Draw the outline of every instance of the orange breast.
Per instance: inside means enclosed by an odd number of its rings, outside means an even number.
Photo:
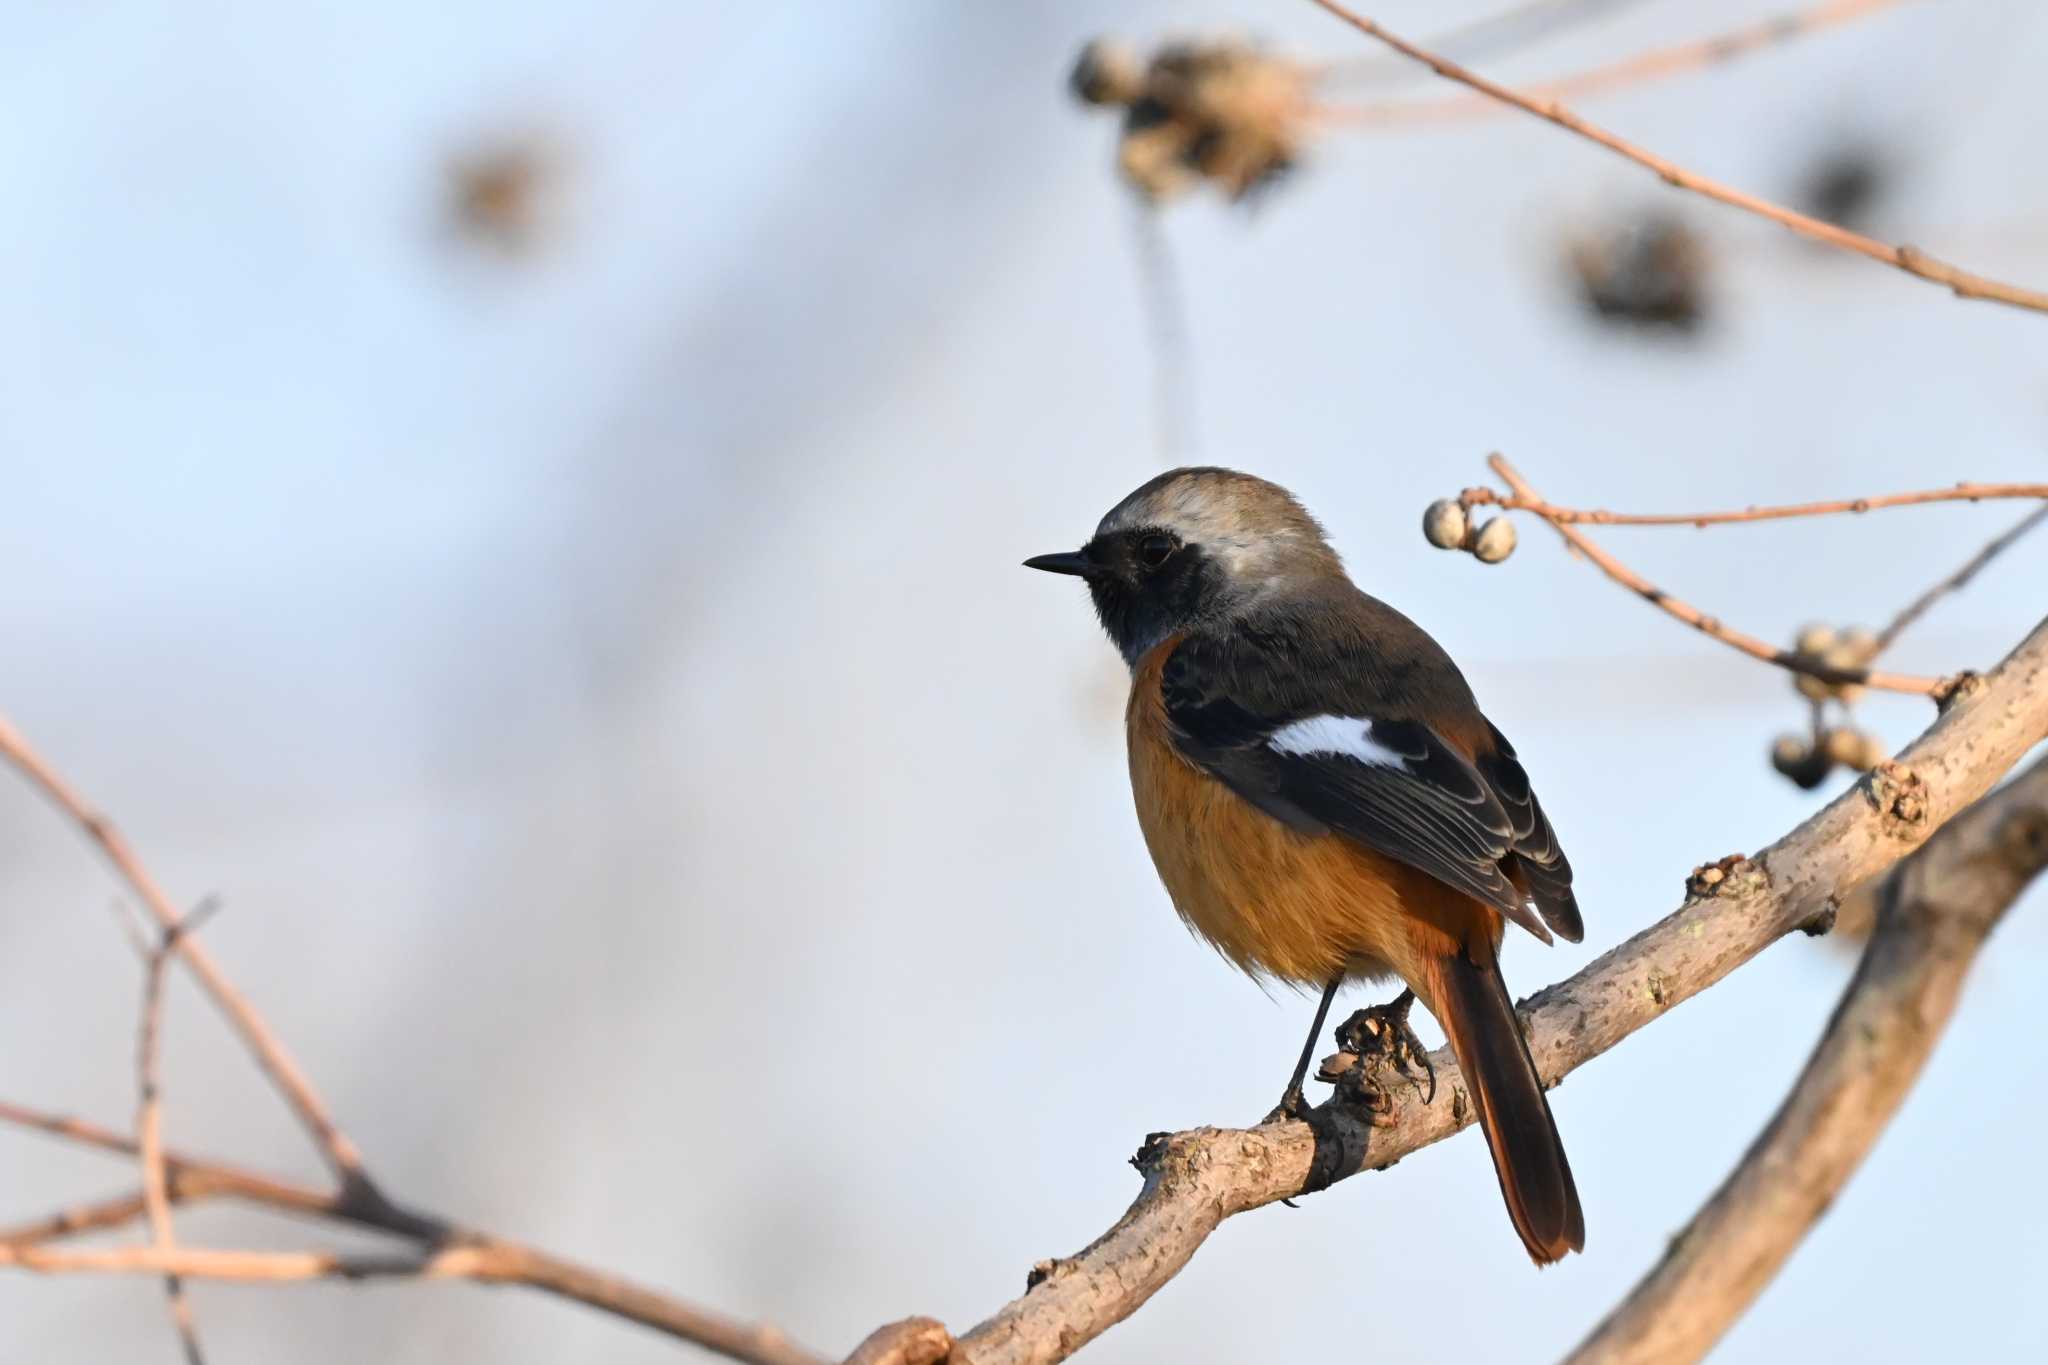
[[[1244,800],[1177,753],[1168,734],[1159,685],[1164,659],[1178,641],[1168,640],[1139,662],[1127,711],[1127,736],[1135,804],[1148,849],[1177,911],[1192,928],[1244,971],[1320,988],[1338,974],[1374,978],[1392,973],[1419,987],[1426,958],[1453,951],[1478,934],[1498,944],[1502,922],[1497,913],[1426,875],[1338,835],[1301,835]]]

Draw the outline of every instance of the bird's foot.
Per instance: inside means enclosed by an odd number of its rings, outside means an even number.
[[[1301,1087],[1298,1083],[1290,1086],[1273,1109],[1260,1121],[1261,1125],[1302,1118],[1307,1114],[1308,1105]]]
[[[1368,1097],[1368,1106],[1378,1118],[1390,1109],[1391,1101],[1380,1081],[1389,1072],[1408,1082],[1425,1105],[1433,1101],[1437,1081],[1427,1051],[1407,1019],[1416,996],[1407,989],[1391,1003],[1359,1010],[1335,1031],[1339,1048],[1359,1059],[1346,1076],[1355,1092]]]

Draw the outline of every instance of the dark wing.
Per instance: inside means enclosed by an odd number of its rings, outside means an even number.
[[[1510,818],[1515,834],[1507,867],[1510,877],[1525,888],[1543,919],[1557,935],[1575,944],[1583,938],[1583,921],[1572,890],[1572,869],[1534,793],[1528,778],[1508,740],[1489,722],[1487,727],[1493,741],[1493,753],[1480,755],[1476,767]]]
[[[1551,839],[1552,862],[1531,861],[1528,891],[1517,886],[1509,869],[1525,866],[1518,848],[1526,831],[1533,851],[1549,831],[1510,752],[1500,773],[1520,802],[1512,811],[1481,769],[1429,725],[1415,719],[1370,714],[1370,697],[1346,694],[1339,674],[1315,670],[1322,697],[1302,695],[1301,658],[1278,656],[1248,639],[1194,638],[1182,643],[1164,665],[1162,695],[1173,741],[1183,754],[1270,815],[1305,833],[1339,833],[1484,902],[1548,943],[1552,934],[1530,903],[1539,882],[1553,900],[1555,869],[1570,876]]]

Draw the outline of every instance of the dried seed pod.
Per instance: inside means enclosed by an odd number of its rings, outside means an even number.
[[[1773,768],[1801,788],[1809,790],[1819,785],[1835,767],[1834,761],[1821,749],[1811,745],[1801,736],[1783,735],[1774,742],[1771,757]]]
[[[1158,202],[1171,199],[1194,187],[1199,181],[1198,173],[1188,164],[1192,135],[1184,125],[1168,120],[1128,129],[1118,144],[1117,161],[1119,170],[1127,182],[1149,201]]]
[[[1617,222],[1602,232],[1579,239],[1568,250],[1567,263],[1576,280],[1580,295],[1590,314],[1604,322],[1663,327],[1683,334],[1700,325],[1707,311],[1706,282],[1711,258],[1704,241],[1679,221],[1659,214]]]
[[[1078,56],[1069,78],[1070,90],[1083,102],[1095,105],[1130,105],[1142,96],[1145,84],[1145,73],[1143,65],[1135,52],[1123,44],[1107,39],[1094,39],[1086,45]]]
[[[1779,736],[1774,740],[1771,753],[1773,766],[1780,772],[1789,775],[1791,770],[1803,764],[1811,757],[1812,747],[1807,738],[1800,735],[1788,733]]]
[[[1859,771],[1868,771],[1874,768],[1888,756],[1884,746],[1875,736],[1855,728],[1846,726],[1828,730],[1823,738],[1823,745],[1832,762]]]
[[[1853,761],[1861,752],[1861,735],[1852,727],[1838,727],[1825,730],[1820,737],[1820,746],[1832,762],[1844,766],[1855,766]]]
[[[1069,88],[1083,103],[1124,109],[1117,164],[1124,179],[1149,201],[1164,202],[1207,181],[1234,202],[1245,202],[1278,181],[1294,165],[1311,129],[1311,70],[1305,66],[1267,53],[1241,38],[1168,43],[1146,56],[1098,39],[1082,49],[1069,76]]]
[[[1432,546],[1447,550],[1463,548],[1469,526],[1469,519],[1465,508],[1457,499],[1445,498],[1432,502],[1425,510],[1423,525],[1425,537]]]
[[[1824,624],[1812,623],[1801,628],[1795,640],[1795,648],[1800,654],[1818,658],[1834,648],[1837,642],[1837,635],[1833,628]]]
[[[1505,517],[1495,517],[1479,527],[1472,541],[1472,552],[1482,563],[1495,564],[1504,561],[1516,547],[1517,537],[1512,521]]]

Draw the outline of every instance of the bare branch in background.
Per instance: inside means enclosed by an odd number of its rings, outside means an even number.
[[[1637,0],[1527,0],[1429,36],[1424,45],[1462,60],[1501,58],[1582,24],[1604,18],[1641,2]],[[1374,84],[1418,75],[1412,63],[1395,57],[1345,59],[1318,65],[1312,69],[1319,83],[1338,85]]]
[[[182,916],[118,831],[51,767],[7,718],[0,715],[0,756],[10,762],[96,843],[157,924],[161,941],[148,957],[137,1068],[142,1097],[134,1139],[72,1119],[0,1102],[0,1119],[138,1159],[145,1174],[142,1194],[62,1212],[16,1229],[0,1246],[0,1265],[56,1273],[141,1273],[173,1277],[293,1281],[326,1278],[456,1278],[525,1285],[568,1298],[752,1365],[823,1365],[823,1359],[770,1326],[740,1323],[622,1279],[400,1204],[370,1180],[359,1150],[342,1132],[312,1085],[255,1009],[185,929],[201,915]],[[325,1153],[339,1183],[330,1194],[220,1164],[197,1162],[163,1152],[156,1060],[164,971],[173,956],[185,961]],[[169,1206],[179,1199],[225,1194],[292,1212],[314,1214],[404,1238],[412,1248],[399,1256],[346,1256],[325,1252],[260,1252],[179,1247],[170,1224]],[[151,1243],[85,1252],[50,1247],[48,1242],[75,1232],[107,1229],[140,1216],[149,1219]],[[197,1358],[188,1309],[177,1316],[189,1357]],[[183,1294],[173,1291],[174,1313]]]
[[[1728,1179],[1677,1237],[1662,1261],[1569,1358],[1569,1365],[1673,1365],[1702,1358],[1763,1290],[1844,1187],[1902,1104],[1952,1015],[1969,967],[2006,911],[2048,863],[2048,758],[1959,816],[1886,878],[1872,939],[1817,1048],[1787,1099]]]
[[[161,931],[159,942],[146,953],[137,1053],[138,1116],[137,1141],[144,1205],[150,1228],[152,1247],[167,1254],[177,1250],[162,1143],[162,1092],[160,1054],[165,977],[169,959],[180,939],[192,932],[219,906],[218,900],[207,900],[189,914]],[[165,1273],[164,1285],[175,1330],[178,1334],[188,1365],[204,1365],[204,1357],[190,1300],[177,1273]]]
[[[1412,60],[1425,64],[1439,75],[1557,125],[1646,168],[1670,185],[1755,214],[1818,242],[1869,257],[1909,274],[1947,287],[1959,297],[1994,301],[2038,312],[2048,312],[2048,294],[1967,272],[1909,245],[1891,245],[1808,216],[1688,170],[1594,124],[1559,103],[1513,90],[1407,41],[1335,0],[1313,0],[1319,7]]]
[[[2048,519],[2048,503],[2044,503],[2007,530],[1993,539],[1955,571],[1938,582],[1900,611],[1876,636],[1876,650],[1880,653],[1890,647],[1904,630],[1914,623],[1942,598],[1963,588],[1984,568],[2007,548]]]
[[[1616,526],[1689,526],[1697,528],[1775,520],[1850,514],[1935,503],[2004,500],[2048,500],[2048,483],[1962,483],[1946,488],[1790,505],[1752,506],[1741,510],[1688,513],[1629,514],[1600,509],[1579,509],[1560,506],[1518,487],[1512,497],[1487,488],[1468,489],[1461,499],[1468,505],[1486,505],[1532,512],[1556,524],[1586,524]],[[1988,559],[2023,530],[2024,523],[1997,542],[1980,559]],[[1975,559],[1960,572],[1962,582],[1982,564]]]
[[[1710,525],[1725,522],[1866,511],[1874,507],[1949,500],[1947,489],[1935,494],[1902,494],[1889,499],[1862,499],[1837,504],[1811,504],[1793,508],[1756,508],[1744,513],[1706,513],[1687,516],[1622,517],[1617,514],[1560,508],[1545,501],[1504,457],[1494,453],[1487,463],[1513,490],[1509,499],[1486,487],[1467,489],[1455,502],[1432,505],[1432,517],[1439,507],[1490,505],[1531,512],[1546,521],[1566,543],[1612,579],[1671,616],[1752,657],[1826,683],[1940,697],[1946,694],[1950,680],[1870,670],[1861,662],[1846,666],[1813,651],[1780,649],[1736,629],[1652,584],[1576,529],[1579,523],[1654,525]],[[1963,485],[1963,489],[2004,487],[2032,489],[2032,485]],[[2009,496],[2048,496],[2048,486],[2039,486],[2039,491]],[[1966,501],[1994,495],[1988,492],[1972,497],[1954,491]]]
[[[1752,859],[1731,859],[1698,871],[1682,907],[1563,982],[1538,993],[1522,1008],[1532,1055],[1549,1085],[1694,995],[1707,989],[1791,931],[1824,927],[1837,899],[1924,843],[1946,820],[1980,797],[2048,732],[2048,621],[2042,621],[1998,667],[1965,690],[1913,745]],[[1239,1130],[1210,1128],[1152,1136],[1136,1158],[1146,1183],[1136,1202],[1107,1232],[1073,1257],[1041,1264],[1026,1294],[959,1339],[951,1359],[961,1365],[1035,1365],[1062,1360],[1137,1309],[1180,1270],[1225,1218],[1394,1162],[1474,1121],[1455,1060],[1446,1048],[1430,1057],[1446,1102],[1428,1106],[1402,1092],[1373,1115],[1333,1100],[1315,1108],[1307,1119]]]
[[[1721,65],[1901,5],[1906,0],[1828,0],[1811,8],[1781,14],[1704,38],[1692,40],[1522,88],[1521,93],[1530,98],[1552,100],[1600,93]],[[1496,98],[1481,94],[1425,103],[1409,102],[1354,106],[1326,104],[1319,107],[1319,117],[1352,126],[1388,126],[1457,121],[1501,112],[1503,106]],[[1443,51],[1440,43],[1425,43],[1430,50]]]
[[[205,948],[196,942],[178,942],[178,954],[239,1035],[269,1079],[297,1115],[344,1186],[367,1198],[379,1197],[356,1146],[340,1128],[310,1080],[257,1013],[250,1001],[232,984]],[[0,756],[12,764],[95,843],[163,931],[174,930],[182,915],[130,848],[120,831],[50,767],[5,716],[0,714]]]

